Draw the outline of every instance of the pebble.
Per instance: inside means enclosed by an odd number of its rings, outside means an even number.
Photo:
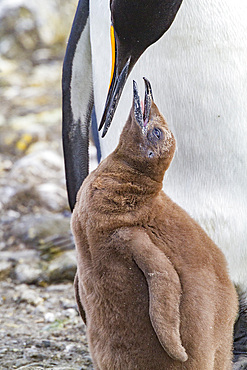
[[[55,314],[51,312],[46,312],[44,316],[46,322],[51,323],[53,323],[54,322],[56,318],[55,319]]]
[[[10,275],[12,268],[12,263],[8,261],[0,261],[0,281],[2,280],[6,280]]]
[[[22,263],[20,263],[16,266],[15,271],[15,278],[19,281],[17,282],[22,283],[31,284],[36,283],[41,280],[42,280],[42,270],[38,265],[33,262],[31,267],[30,264]]]
[[[17,161],[12,168],[9,177],[12,178],[18,179],[18,182],[22,184],[26,182],[26,179],[28,179],[30,184],[35,185],[52,180],[56,183],[59,175],[62,176],[63,174],[63,158],[56,153],[55,151],[51,150],[46,150],[42,151],[34,152],[25,156]]]
[[[75,318],[77,315],[78,317],[78,315],[75,309],[74,308],[70,308],[65,311],[65,316],[70,318],[71,319]]]
[[[26,302],[34,306],[38,306],[39,304],[43,303],[43,298],[42,298],[38,295],[34,289],[30,289],[26,286],[25,285],[21,285],[22,289],[21,288],[19,298],[20,302]]]
[[[56,282],[61,281],[61,277],[63,277],[63,280],[68,280],[73,281],[76,271],[76,256],[75,251],[66,251],[61,255],[57,257],[53,260],[51,262],[48,266],[47,273],[50,282]]]
[[[39,313],[44,314],[45,313],[47,309],[43,303],[44,302],[40,302],[37,306],[35,310],[38,314]]]
[[[14,223],[11,227],[11,231],[13,236],[20,239],[26,241],[24,242],[33,244],[33,242],[47,238],[48,236],[61,235],[68,235],[70,228],[70,219],[67,217],[65,217],[61,214],[53,214],[49,213],[47,214],[29,214],[22,216],[18,223]]]
[[[61,212],[67,208],[67,195],[64,190],[65,189],[60,187],[62,186],[57,184],[51,183],[44,183],[46,184],[42,184],[38,185],[36,189],[41,201],[46,208],[54,212]]]
[[[34,358],[37,360],[42,360],[47,357],[45,354],[41,353],[40,352],[35,346],[30,347],[32,348],[27,348],[25,352],[25,354],[27,357]]]

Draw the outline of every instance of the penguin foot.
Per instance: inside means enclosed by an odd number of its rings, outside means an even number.
[[[238,319],[235,324],[234,329],[234,348],[233,352],[234,356],[233,363],[233,370],[247,370],[247,308],[245,307],[241,307],[241,302],[240,305],[240,311]]]
[[[247,357],[244,357],[240,356],[237,361],[238,362],[234,362],[233,365],[232,369],[235,370],[246,370],[247,368]]]

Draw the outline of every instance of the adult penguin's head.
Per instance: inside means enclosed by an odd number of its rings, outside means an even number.
[[[133,67],[141,55],[148,47],[159,39],[169,28],[173,21],[183,0],[111,0],[110,4],[112,21],[111,32],[112,54],[112,74],[104,111],[99,128],[100,131],[104,125],[102,137],[104,137],[111,123],[125,83]]]

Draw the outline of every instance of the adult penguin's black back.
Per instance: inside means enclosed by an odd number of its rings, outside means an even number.
[[[62,85],[63,97],[63,128],[62,128],[66,181],[69,203],[71,210],[73,210],[76,199],[76,195],[89,170],[88,156],[89,138],[89,128],[93,104],[92,70],[91,59],[91,49],[89,35],[89,0],[80,0],[77,9],[71,31],[64,60],[63,69]]]

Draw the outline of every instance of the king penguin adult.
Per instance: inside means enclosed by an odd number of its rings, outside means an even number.
[[[168,172],[165,181],[165,192],[197,220],[224,253],[227,259],[231,277],[239,293],[240,315],[235,327],[234,353],[235,357],[235,370],[247,367],[247,191],[247,56],[247,2],[243,0],[184,0],[180,8],[181,1],[163,1],[168,7],[159,8],[161,1],[153,1],[151,10],[148,1],[130,1],[112,0],[109,7],[109,0],[99,1],[80,0],[69,40],[63,71],[63,134],[67,184],[71,208],[73,208],[78,190],[88,170],[88,158],[87,151],[89,118],[94,101],[97,119],[103,129],[103,136],[109,128],[109,133],[100,141],[102,156],[106,157],[116,146],[122,127],[118,124],[126,121],[131,93],[129,74],[139,82],[144,74],[151,80],[155,90],[160,92],[156,99],[158,106],[164,111],[177,140],[178,146],[175,164]],[[111,51],[110,28],[113,23],[112,36],[113,53]],[[115,59],[111,74],[111,54]],[[130,7],[132,3],[136,4],[134,9]]]

